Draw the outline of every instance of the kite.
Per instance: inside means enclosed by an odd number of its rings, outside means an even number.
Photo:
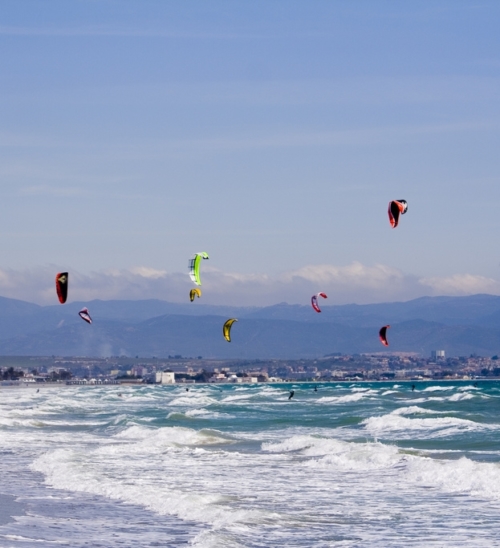
[[[78,312],[79,316],[85,321],[90,324],[92,323],[92,320],[89,314],[89,312],[87,308],[85,307]]]
[[[390,328],[390,325],[386,325],[381,328],[379,332],[379,336],[381,343],[385,346],[389,346],[389,345],[386,334],[387,329]]]
[[[389,220],[392,228],[396,228],[398,225],[400,214],[406,214],[408,207],[407,201],[402,199],[400,200],[394,200],[389,203],[388,212]]]
[[[202,259],[209,259],[209,255],[205,252],[195,253],[192,259],[190,259],[189,263],[190,277],[193,282],[197,285],[201,285],[200,274],[200,264]]]
[[[318,297],[322,297],[326,299],[328,297],[327,296],[324,292],[320,292],[320,293],[313,295],[311,299],[311,304],[314,310],[319,313],[321,312],[321,309],[319,308],[318,301]]]
[[[197,288],[195,288],[190,290],[190,301],[193,302],[196,295],[199,299],[201,296],[201,290]]]
[[[57,295],[60,303],[63,304],[67,301],[68,287],[68,272],[62,272],[57,274],[55,279]]]
[[[233,323],[238,321],[237,319],[231,318],[233,319],[229,319],[224,323],[223,328],[223,335],[225,339],[229,342],[231,342],[230,334],[231,328]]]

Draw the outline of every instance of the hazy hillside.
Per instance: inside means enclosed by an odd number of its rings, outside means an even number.
[[[12,299],[0,298],[0,355],[131,355],[163,357],[173,355],[231,358],[282,358],[315,357],[335,352],[352,353],[384,351],[376,336],[380,325],[391,324],[388,334],[391,351],[413,351],[428,355],[432,349],[445,349],[448,355],[489,355],[500,353],[500,297],[484,295],[467,297],[446,297],[424,298],[402,303],[387,303],[372,305],[322,306],[322,314],[317,314],[308,306],[281,304],[263,308],[239,308],[209,306],[198,303],[179,304],[156,300],[134,301],[96,301],[44,307]],[[232,343],[227,343],[222,336],[222,326],[227,317],[236,317],[240,320],[233,327]],[[86,303],[95,322],[91,325],[85,324],[76,313]]]
[[[283,303],[251,311],[246,314],[246,317],[274,319],[292,319],[298,321],[320,322],[329,321],[355,326],[375,326],[387,323],[419,319],[453,325],[464,325],[480,323],[487,324],[489,318],[500,327],[500,297],[488,295],[476,295],[465,297],[425,297],[405,302],[386,303],[366,305],[352,305],[327,306],[325,301],[320,302],[322,314],[311,314],[311,305],[290,305]]]

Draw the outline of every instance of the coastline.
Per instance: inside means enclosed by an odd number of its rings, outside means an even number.
[[[244,386],[267,385],[318,385],[351,384],[414,384],[441,383],[468,383],[472,382],[491,383],[500,381],[499,377],[493,378],[477,378],[465,379],[461,378],[453,379],[449,378],[443,379],[402,379],[380,380],[369,379],[349,380],[320,381],[289,380],[278,382],[236,383],[207,383],[209,382],[163,384],[157,383],[150,384],[146,383],[96,384],[83,384],[49,383],[32,383],[0,384],[0,390],[5,389],[24,389],[73,388],[77,387],[96,388],[106,387],[115,389],[133,387],[174,387],[217,386],[235,386],[239,387]]]
[[[25,507],[20,503],[16,501],[16,497],[11,495],[0,494],[0,526],[5,525],[14,521],[16,516],[20,516],[25,515]]]

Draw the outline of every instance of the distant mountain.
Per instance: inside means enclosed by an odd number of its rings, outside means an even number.
[[[264,308],[257,309],[247,313],[246,317],[266,319],[292,319],[296,321],[319,322],[330,321],[347,325],[370,327],[392,322],[398,322],[419,319],[453,325],[484,324],[489,317],[496,318],[500,328],[500,297],[488,295],[475,295],[464,297],[424,297],[405,302],[401,302],[361,305],[352,304],[348,305],[328,306],[321,303],[321,314],[311,313],[311,305],[291,305],[283,303]]]
[[[91,315],[95,319],[129,323],[139,323],[147,319],[167,314],[176,314],[188,316],[197,315],[204,315],[239,316],[254,310],[250,307],[234,307],[203,305],[197,302],[184,304],[155,300],[124,301],[114,300],[108,301],[96,300],[85,302],[74,302],[63,305],[42,306],[18,300],[0,297],[0,341],[14,337],[60,327],[64,324],[69,325],[81,323],[77,312],[84,306],[89,308]]]
[[[137,323],[155,317],[168,314],[173,314],[191,316],[206,315],[237,316],[251,312],[256,309],[252,307],[237,307],[206,305],[201,303],[197,299],[192,303],[172,303],[165,301],[151,299],[138,301],[126,300],[112,300],[108,301],[96,300],[85,302],[74,302],[63,305],[43,306],[43,310],[57,315],[66,314],[76,316],[79,310],[84,306],[88,307],[94,317],[102,319]]]
[[[385,324],[391,324],[388,334],[391,351],[413,351],[428,355],[432,349],[444,349],[448,355],[487,355],[500,354],[500,297],[484,295],[466,297],[440,297],[416,299],[408,302],[365,305],[323,306],[321,314],[315,313],[310,306],[280,304],[268,307],[222,307],[193,303],[179,304],[156,300],[132,301],[96,301],[42,307],[31,303],[0,297],[0,355],[79,355],[92,356],[131,355],[165,357],[169,355],[198,356],[220,358],[285,358],[316,357],[336,352],[347,353],[378,352],[385,350],[378,341],[378,329]],[[240,320],[233,327],[231,344],[222,338],[222,325],[228,317],[236,317]],[[84,324],[76,314],[83,305],[87,305],[94,320],[92,325]]]

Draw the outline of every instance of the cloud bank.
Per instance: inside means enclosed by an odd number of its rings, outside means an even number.
[[[485,293],[500,295],[500,281],[482,276],[469,274],[457,274],[446,277],[419,277],[405,273],[398,269],[380,264],[369,266],[356,262],[346,266],[324,265],[309,265],[296,270],[275,275],[225,272],[204,265],[202,273],[202,299],[205,304],[236,305],[269,305],[282,302],[307,304],[312,294],[321,291],[328,293],[328,305],[353,303],[362,304],[411,300],[418,297],[443,295],[458,296]],[[187,302],[189,291],[193,286],[186,273],[171,273],[145,266],[139,266],[135,268],[84,273],[70,270],[69,301],[89,301],[95,299],[107,300],[118,299],[122,300],[159,299],[174,302]],[[0,269],[0,295],[45,305],[57,303],[54,281],[55,274],[62,269],[49,265],[26,270]]]

